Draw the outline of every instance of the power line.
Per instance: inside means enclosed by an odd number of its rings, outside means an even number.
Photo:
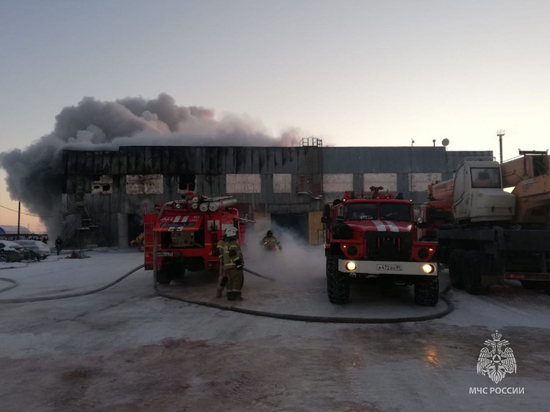
[[[22,212],[21,213],[21,214],[33,217],[46,218],[51,217],[55,217],[59,215],[39,215]],[[0,205],[0,209],[1,208],[17,213],[18,213],[18,211],[2,205]]]

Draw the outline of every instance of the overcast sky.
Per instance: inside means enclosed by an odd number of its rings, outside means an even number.
[[[459,1],[350,1],[253,0],[195,1],[14,1],[0,1],[0,151],[23,147],[52,130],[56,116],[63,107],[78,103],[85,95],[108,101],[129,96],[155,97],[163,91],[173,96],[179,105],[198,105],[213,109],[219,114],[230,112],[260,120],[274,136],[287,127],[299,127],[305,134],[323,138],[326,144],[342,146],[409,146],[413,138],[417,145],[432,145],[432,139],[450,138],[449,150],[493,150],[498,157],[497,129],[506,129],[504,158],[515,157],[518,149],[548,149],[550,129],[550,1],[465,0]],[[0,185],[0,205],[14,207],[5,190],[4,171]],[[13,213],[0,209],[0,223],[13,223]]]

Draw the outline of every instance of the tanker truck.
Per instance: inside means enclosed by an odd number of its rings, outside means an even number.
[[[465,159],[459,165],[453,179],[428,185],[428,202],[420,207],[419,238],[426,241],[438,240],[438,260],[449,267],[450,280],[453,287],[463,289],[471,294],[488,293],[489,285],[500,279],[518,279],[524,287],[530,289],[541,289],[550,294],[550,156],[545,152],[528,152],[520,151],[521,157],[502,164],[490,159],[471,158]]]

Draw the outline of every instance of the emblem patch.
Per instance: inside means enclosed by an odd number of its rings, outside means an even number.
[[[487,346],[482,348],[479,355],[477,365],[477,373],[490,378],[494,383],[498,383],[508,374],[517,372],[517,366],[515,357],[512,349],[508,347],[509,341],[505,340],[501,340],[502,336],[497,330],[492,336],[493,340],[487,340],[483,343]]]

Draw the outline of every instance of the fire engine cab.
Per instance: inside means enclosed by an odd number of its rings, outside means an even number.
[[[395,197],[392,193],[381,193],[382,187],[372,187],[370,194],[358,195],[352,192],[346,192],[343,198],[326,205],[322,220],[325,225],[326,238],[325,243],[327,290],[330,302],[338,304],[348,303],[350,294],[350,278],[377,278],[390,284],[414,284],[416,305],[432,306],[437,304],[439,296],[438,266],[435,257],[437,242],[417,241],[417,224],[414,220],[413,204],[399,196]]]
[[[239,237],[238,242],[244,245],[246,220],[239,217],[239,211],[231,206],[238,203],[236,199],[230,196],[226,196],[210,198],[187,191],[184,200],[175,200],[156,207],[154,212],[148,212],[145,205],[144,215],[145,237],[145,270],[153,270],[155,259],[157,268],[156,281],[161,284],[167,284],[175,279],[182,278],[186,270],[199,271],[206,269],[217,270],[220,264],[217,244],[226,228],[232,226],[238,228]]]

